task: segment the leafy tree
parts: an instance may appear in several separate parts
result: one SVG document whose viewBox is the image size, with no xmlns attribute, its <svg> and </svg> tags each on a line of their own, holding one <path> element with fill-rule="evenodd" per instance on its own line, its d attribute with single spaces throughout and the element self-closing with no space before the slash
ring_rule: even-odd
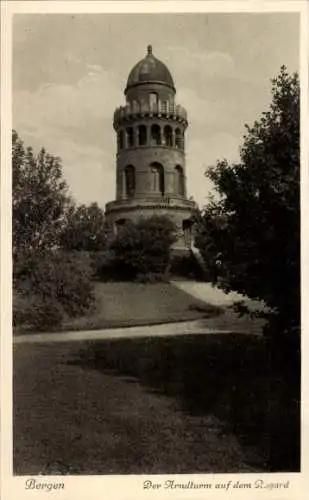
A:
<svg viewBox="0 0 309 500">
<path fill-rule="evenodd" d="M 299 192 L 300 170 L 299 125 L 299 99 L 300 95 L 299 82 L 297 74 L 290 76 L 283 65 L 278 77 L 272 80 L 272 101 L 270 107 L 252 127 L 246 125 L 247 132 L 240 153 L 240 162 L 231 164 L 225 160 L 217 162 L 216 166 L 209 169 L 207 173 L 220 197 L 219 201 L 212 200 L 204 209 L 198 221 L 196 243 L 206 262 L 211 262 L 214 270 L 213 281 L 216 281 L 218 272 L 222 279 L 221 286 L 228 291 L 234 290 L 255 299 L 262 299 L 271 310 L 269 330 L 272 334 L 292 331 L 300 325 L 300 199 Z"/>
<path fill-rule="evenodd" d="M 91 264 L 87 256 L 81 253 L 59 251 L 60 238 L 67 220 L 67 214 L 72 204 L 66 183 L 63 178 L 61 162 L 59 158 L 47 153 L 43 147 L 37 156 L 30 147 L 26 148 L 17 133 L 13 130 L 12 143 L 13 198 L 13 269 L 14 273 L 13 294 L 13 318 L 15 326 L 42 330 L 59 326 L 65 317 L 78 315 L 90 308 L 94 301 Z"/>
<path fill-rule="evenodd" d="M 63 227 L 65 212 L 69 202 L 66 183 L 62 175 L 62 168 L 60 159 L 46 152 L 43 147 L 36 157 L 31 147 L 25 148 L 16 131 L 13 131 L 12 140 L 12 170 L 13 176 L 12 180 L 13 196 L 13 251 L 15 270 L 19 269 L 23 262 L 30 261 L 33 257 L 58 245 L 60 233 Z"/>
<path fill-rule="evenodd" d="M 99 251 L 105 248 L 106 244 L 106 236 L 104 216 L 103 210 L 99 207 L 97 203 L 93 203 L 88 206 L 84 205 L 74 206 L 73 204 L 69 209 L 66 218 L 66 223 L 61 234 L 60 243 L 63 248 L 67 250 L 90 251 L 88 252 Z"/>
<path fill-rule="evenodd" d="M 111 248 L 119 265 L 124 271 L 126 275 L 134 279 L 139 275 L 159 275 L 165 272 L 170 260 L 170 250 L 171 246 L 175 241 L 175 227 L 172 221 L 168 217 L 154 215 L 148 218 L 142 218 L 136 222 L 128 221 L 119 231 L 112 243 Z"/>
</svg>

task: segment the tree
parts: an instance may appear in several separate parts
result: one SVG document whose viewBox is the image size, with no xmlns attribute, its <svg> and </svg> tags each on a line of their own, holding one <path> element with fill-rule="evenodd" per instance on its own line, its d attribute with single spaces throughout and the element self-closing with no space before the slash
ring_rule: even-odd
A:
<svg viewBox="0 0 309 500">
<path fill-rule="evenodd" d="M 63 178 L 60 158 L 47 153 L 43 147 L 36 157 L 31 147 L 25 148 L 16 131 L 13 131 L 12 140 L 12 166 L 13 176 L 12 180 L 13 202 L 13 254 L 16 271 L 21 262 L 25 262 L 41 252 L 47 251 L 57 245 L 64 221 L 65 212 L 70 200 L 68 194 L 67 185 Z"/>
<path fill-rule="evenodd" d="M 66 222 L 60 237 L 60 243 L 62 247 L 67 250 L 89 251 L 89 252 L 103 250 L 106 246 L 106 236 L 104 216 L 103 210 L 99 207 L 97 203 L 93 203 L 88 206 L 84 205 L 75 206 L 73 205 L 69 208 L 66 219 Z"/>
<path fill-rule="evenodd" d="M 300 197 L 299 193 L 300 169 L 299 124 L 299 99 L 300 95 L 299 82 L 297 74 L 290 76 L 283 65 L 278 77 L 272 80 L 272 101 L 270 107 L 252 127 L 246 125 L 247 132 L 240 153 L 240 162 L 231 164 L 225 160 L 217 162 L 216 166 L 209 169 L 206 175 L 213 181 L 215 189 L 220 196 L 219 202 L 212 200 L 204 209 L 198 222 L 196 243 L 206 262 L 210 260 L 223 279 L 221 286 L 227 290 L 234 290 L 255 299 L 262 299 L 271 310 L 269 330 L 273 333 L 289 332 L 300 325 Z"/>
<path fill-rule="evenodd" d="M 154 215 L 148 218 L 142 218 L 136 222 L 128 221 L 119 231 L 112 243 L 111 248 L 119 265 L 129 277 L 133 279 L 140 275 L 159 275 L 165 272 L 170 260 L 170 250 L 171 246 L 175 241 L 175 227 L 172 221 L 168 217 Z"/>
<path fill-rule="evenodd" d="M 63 178 L 61 160 L 42 149 L 36 157 L 31 147 L 25 148 L 17 133 L 13 130 L 12 145 L 13 194 L 13 273 L 14 277 L 13 288 L 13 324 L 24 329 L 49 329 L 59 326 L 65 318 L 82 314 L 94 304 L 91 262 L 86 255 L 74 252 L 64 252 L 59 249 L 61 235 L 67 219 L 67 214 L 72 204 L 66 183 Z"/>
</svg>

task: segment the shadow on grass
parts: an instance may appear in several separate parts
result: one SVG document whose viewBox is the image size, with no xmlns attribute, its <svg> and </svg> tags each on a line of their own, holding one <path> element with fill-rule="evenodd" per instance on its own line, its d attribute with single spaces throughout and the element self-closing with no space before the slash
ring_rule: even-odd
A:
<svg viewBox="0 0 309 500">
<path fill-rule="evenodd" d="M 222 422 L 224 431 L 234 433 L 245 449 L 253 451 L 250 456 L 255 456 L 256 466 L 270 472 L 281 471 L 300 471 L 300 454 L 299 365 L 298 358 L 289 353 L 289 363 L 285 362 L 284 355 L 276 359 L 272 357 L 265 341 L 261 338 L 240 334 L 210 335 L 171 337 L 89 342 L 79 352 L 74 364 L 119 376 L 128 377 L 128 381 L 135 381 L 148 390 L 177 399 L 183 412 L 193 415 L 213 414 Z"/>
</svg>

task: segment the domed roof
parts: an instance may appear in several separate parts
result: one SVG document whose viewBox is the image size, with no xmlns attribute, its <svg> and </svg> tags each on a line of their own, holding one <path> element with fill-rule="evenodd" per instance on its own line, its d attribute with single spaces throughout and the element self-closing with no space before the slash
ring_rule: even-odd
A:
<svg viewBox="0 0 309 500">
<path fill-rule="evenodd" d="M 131 87 L 141 84 L 150 82 L 154 84 L 154 82 L 163 84 L 170 87 L 175 90 L 173 79 L 170 72 L 164 63 L 158 60 L 152 53 L 152 47 L 150 44 L 147 48 L 147 55 L 134 66 L 129 75 L 125 92 Z"/>
</svg>

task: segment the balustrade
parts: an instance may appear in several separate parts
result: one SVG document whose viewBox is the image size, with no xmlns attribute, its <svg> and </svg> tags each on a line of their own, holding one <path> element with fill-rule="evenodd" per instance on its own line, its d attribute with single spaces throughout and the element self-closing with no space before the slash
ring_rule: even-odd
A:
<svg viewBox="0 0 309 500">
<path fill-rule="evenodd" d="M 151 106 L 148 102 L 144 101 L 140 102 L 134 101 L 132 103 L 128 103 L 126 106 L 122 106 L 117 108 L 114 114 L 114 121 L 117 122 L 135 115 L 156 115 L 160 114 L 168 116 L 172 116 L 179 119 L 186 121 L 187 119 L 187 113 L 184 107 L 175 104 L 167 101 L 160 101 L 157 103 L 152 103 Z"/>
</svg>

